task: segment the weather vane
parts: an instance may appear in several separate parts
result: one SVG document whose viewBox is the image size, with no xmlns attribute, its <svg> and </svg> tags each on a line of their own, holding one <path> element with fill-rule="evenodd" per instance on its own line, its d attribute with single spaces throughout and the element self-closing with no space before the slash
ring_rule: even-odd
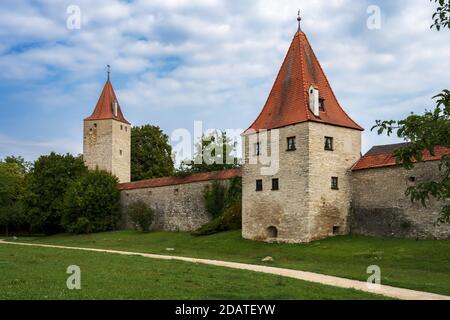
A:
<svg viewBox="0 0 450 320">
<path fill-rule="evenodd" d="M 107 71 L 108 81 L 110 78 L 110 70 L 111 68 L 109 64 L 107 66 Z"/>
<path fill-rule="evenodd" d="M 301 19 L 302 21 L 300 14 L 300 10 L 298 10 L 298 14 L 297 18 L 298 24 L 298 31 L 296 32 L 301 32 Z"/>
</svg>

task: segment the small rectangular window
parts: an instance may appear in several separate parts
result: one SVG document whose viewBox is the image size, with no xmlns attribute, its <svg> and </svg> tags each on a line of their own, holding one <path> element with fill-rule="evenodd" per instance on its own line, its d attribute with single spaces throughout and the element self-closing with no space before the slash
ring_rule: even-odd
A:
<svg viewBox="0 0 450 320">
<path fill-rule="evenodd" d="M 121 149 L 120 152 L 121 157 L 123 153 Z"/>
<path fill-rule="evenodd" d="M 272 180 L 272 190 L 274 191 L 279 190 L 279 179 L 277 178 L 273 179 Z"/>
<path fill-rule="evenodd" d="M 120 125 L 120 130 L 123 130 L 123 125 Z"/>
<path fill-rule="evenodd" d="M 259 156 L 260 154 L 260 143 L 255 143 L 254 146 L 254 154 L 255 156 Z"/>
<path fill-rule="evenodd" d="M 287 140 L 287 151 L 295 151 L 296 149 L 296 138 L 294 137 L 288 137 Z"/>
<path fill-rule="evenodd" d="M 331 180 L 331 189 L 337 190 L 339 189 L 338 182 L 338 177 L 332 177 Z"/>
<path fill-rule="evenodd" d="M 325 144 L 324 149 L 328 151 L 333 151 L 333 137 L 325 137 Z"/>
<path fill-rule="evenodd" d="M 256 191 L 262 191 L 263 189 L 263 184 L 262 180 L 256 180 Z"/>
<path fill-rule="evenodd" d="M 324 102 L 324 98 L 320 98 L 319 101 L 319 111 L 323 112 L 325 111 Z"/>
</svg>

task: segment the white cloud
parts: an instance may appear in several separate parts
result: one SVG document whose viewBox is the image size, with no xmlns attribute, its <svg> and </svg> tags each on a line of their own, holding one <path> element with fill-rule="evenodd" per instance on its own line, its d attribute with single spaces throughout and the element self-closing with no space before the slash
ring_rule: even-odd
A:
<svg viewBox="0 0 450 320">
<path fill-rule="evenodd" d="M 78 1 L 83 17 L 83 23 L 80 30 L 67 30 L 65 26 L 66 6 L 49 1 L 22 1 L 0 3 L 0 64 L 2 81 L 21 81 L 34 86 L 26 92 L 32 97 L 42 90 L 46 93 L 45 98 L 39 98 L 36 103 L 43 109 L 53 106 L 80 108 L 80 123 L 90 105 L 76 106 L 76 97 L 91 95 L 89 101 L 96 100 L 99 92 L 94 92 L 94 82 L 104 75 L 105 65 L 112 64 L 112 77 L 127 118 L 134 123 L 152 122 L 170 131 L 181 125 L 189 129 L 194 119 L 204 120 L 218 128 L 247 127 L 258 114 L 265 101 L 296 28 L 296 15 L 299 5 L 303 16 L 302 26 L 318 56 L 341 103 L 348 113 L 369 129 L 377 118 L 397 118 L 411 111 L 419 112 L 430 105 L 430 97 L 448 85 L 450 41 L 448 32 L 429 31 L 433 6 L 420 0 L 402 0 L 395 3 L 378 1 L 383 17 L 381 30 L 370 31 L 366 27 L 368 1 L 333 0 L 329 1 L 295 1 L 259 0 L 255 1 L 187 0 L 160 0 L 127 2 L 118 0 Z M 387 140 L 365 131 L 365 149 L 372 144 L 385 143 Z M 48 118 L 41 121 L 68 121 Z M 61 105 L 61 99 L 70 102 Z M 55 82 L 54 76 L 63 80 Z"/>
</svg>

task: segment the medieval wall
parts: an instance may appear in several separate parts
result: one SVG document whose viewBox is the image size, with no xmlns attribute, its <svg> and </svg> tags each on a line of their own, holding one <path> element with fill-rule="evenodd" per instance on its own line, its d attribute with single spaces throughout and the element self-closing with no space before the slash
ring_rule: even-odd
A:
<svg viewBox="0 0 450 320">
<path fill-rule="evenodd" d="M 112 173 L 118 177 L 121 183 L 128 182 L 131 180 L 131 165 L 130 167 L 131 159 L 131 126 L 124 123 L 118 121 L 112 120 L 112 163 Z"/>
<path fill-rule="evenodd" d="M 310 241 L 336 235 L 348 234 L 349 230 L 347 220 L 351 206 L 351 167 L 357 162 L 360 157 L 361 143 L 361 131 L 335 126 L 311 122 L 309 125 L 309 151 L 310 155 L 309 162 L 309 202 L 310 220 L 309 225 Z M 325 137 L 333 137 L 333 151 L 325 150 Z M 338 189 L 331 189 L 331 177 L 338 177 Z"/>
<path fill-rule="evenodd" d="M 252 136 L 244 136 L 243 151 L 245 155 L 243 168 L 242 203 L 242 234 L 244 238 L 255 240 L 273 240 L 285 242 L 306 242 L 309 238 L 308 198 L 309 194 L 308 189 L 309 154 L 308 123 L 302 123 L 279 129 L 279 171 L 272 175 L 262 174 L 261 169 L 267 166 L 260 163 L 251 165 L 249 161 L 254 152 Z M 296 136 L 296 151 L 287 151 L 287 138 Z M 273 178 L 279 178 L 279 190 L 271 190 Z M 261 179 L 263 183 L 263 191 L 256 191 L 256 179 Z M 278 231 L 275 238 L 271 232 L 274 227 Z M 270 144 L 267 152 L 270 157 L 272 153 Z M 272 132 L 276 130 L 271 130 L 268 136 L 270 142 Z"/>
<path fill-rule="evenodd" d="M 344 234 L 348 232 L 347 219 L 349 213 L 351 201 L 350 168 L 360 158 L 361 138 L 361 131 L 334 126 L 311 122 L 307 122 L 279 129 L 279 171 L 273 175 L 264 175 L 260 172 L 264 164 L 249 164 L 249 157 L 253 149 L 250 136 L 245 136 L 244 148 L 246 161 L 243 168 L 243 237 L 255 240 L 274 240 L 282 242 L 307 242 L 336 234 Z M 287 138 L 296 136 L 296 151 L 287 151 Z M 325 150 L 325 137 L 333 137 L 334 151 Z M 331 177 L 338 177 L 339 183 L 339 189 L 334 191 L 331 187 Z M 271 190 L 271 182 L 273 178 L 279 178 L 279 190 L 275 191 Z M 257 178 L 263 180 L 263 191 L 254 191 Z M 274 227 L 278 230 L 276 239 L 271 239 L 270 232 L 270 227 Z"/>
<path fill-rule="evenodd" d="M 155 211 L 155 215 L 153 224 L 151 228 L 154 230 L 179 231 L 191 231 L 197 229 L 211 220 L 211 218 L 205 208 L 203 195 L 205 190 L 211 185 L 212 181 L 202 181 L 183 184 L 127 190 L 121 190 L 120 195 L 121 205 L 124 209 L 131 203 L 138 200 L 142 200 Z M 124 210 L 124 223 L 127 228 L 133 227 L 126 215 L 126 210 Z M 227 183 L 225 180 L 221 183 Z"/>
<path fill-rule="evenodd" d="M 353 199 L 353 209 L 350 217 L 351 233 L 375 236 L 423 239 L 450 239 L 450 224 L 436 225 L 442 207 L 444 203 L 433 200 L 425 208 L 419 203 L 412 203 L 405 193 L 406 187 L 438 177 L 439 173 L 438 167 L 439 160 L 416 164 L 413 170 L 407 170 L 399 166 L 376 168 L 354 171 L 352 175 Z"/>
<path fill-rule="evenodd" d="M 108 119 L 104 120 L 84 120 L 83 158 L 87 167 L 94 171 L 96 168 L 110 172 L 118 177 L 121 183 L 130 181 L 130 174 L 131 130 L 131 126 L 115 120 Z"/>
<path fill-rule="evenodd" d="M 111 173 L 112 165 L 112 124 L 111 120 L 104 120 L 90 121 L 84 120 L 83 147 L 83 159 L 86 165 L 89 169 L 94 170 L 97 168 L 101 170 L 105 170 Z"/>
</svg>

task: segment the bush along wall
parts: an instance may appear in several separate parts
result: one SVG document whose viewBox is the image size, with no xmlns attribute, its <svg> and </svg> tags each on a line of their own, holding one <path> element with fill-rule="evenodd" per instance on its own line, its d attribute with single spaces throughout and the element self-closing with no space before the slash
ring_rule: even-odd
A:
<svg viewBox="0 0 450 320">
<path fill-rule="evenodd" d="M 200 228 L 192 232 L 193 235 L 198 236 L 208 235 L 224 231 L 231 230 L 241 229 L 242 223 L 242 177 L 235 177 L 230 180 L 228 186 L 224 183 L 219 181 L 214 181 L 209 189 L 204 191 L 204 196 L 205 206 L 209 214 L 213 217 L 212 221 L 204 225 Z"/>
</svg>

